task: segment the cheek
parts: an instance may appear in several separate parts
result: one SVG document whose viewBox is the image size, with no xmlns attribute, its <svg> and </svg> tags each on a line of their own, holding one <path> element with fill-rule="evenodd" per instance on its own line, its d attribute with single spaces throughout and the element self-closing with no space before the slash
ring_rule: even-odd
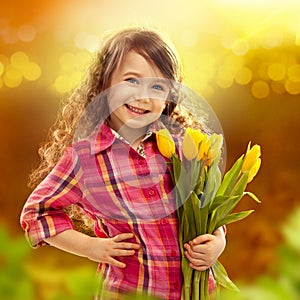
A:
<svg viewBox="0 0 300 300">
<path fill-rule="evenodd" d="M 154 110 L 157 112 L 160 112 L 161 113 L 164 109 L 166 105 L 166 101 L 158 100 L 154 100 L 153 103 Z"/>
<path fill-rule="evenodd" d="M 136 91 L 132 88 L 124 86 L 121 84 L 110 88 L 110 89 L 108 93 L 108 103 L 111 111 L 112 111 L 123 105 L 125 103 L 130 101 L 134 96 Z"/>
</svg>

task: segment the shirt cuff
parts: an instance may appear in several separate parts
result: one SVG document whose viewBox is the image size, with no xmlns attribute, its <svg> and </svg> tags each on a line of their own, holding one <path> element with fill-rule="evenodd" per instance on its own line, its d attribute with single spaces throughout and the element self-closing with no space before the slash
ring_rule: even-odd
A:
<svg viewBox="0 0 300 300">
<path fill-rule="evenodd" d="M 54 236 L 66 230 L 72 229 L 74 228 L 72 222 L 69 217 L 65 214 L 55 214 L 51 215 L 47 215 L 43 217 L 38 220 L 33 221 L 29 221 L 23 220 L 22 223 L 22 227 L 25 231 L 25 235 L 27 240 L 32 248 L 37 248 L 48 244 L 44 240 L 49 237 Z"/>
</svg>

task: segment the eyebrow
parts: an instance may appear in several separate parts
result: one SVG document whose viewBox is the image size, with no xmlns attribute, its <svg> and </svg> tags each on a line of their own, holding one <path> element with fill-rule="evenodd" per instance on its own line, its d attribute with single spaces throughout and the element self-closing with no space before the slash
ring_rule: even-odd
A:
<svg viewBox="0 0 300 300">
<path fill-rule="evenodd" d="M 123 74 L 124 77 L 131 75 L 134 76 L 141 78 L 152 78 L 159 82 L 163 82 L 162 83 L 166 81 L 164 80 L 168 80 L 167 78 L 163 77 L 156 77 L 154 76 L 150 77 L 146 77 L 142 76 L 139 72 L 133 71 L 129 71 Z"/>
<path fill-rule="evenodd" d="M 132 76 L 142 77 L 140 73 L 133 71 L 129 71 L 125 73 L 124 72 L 123 76 L 134 75 Z"/>
</svg>

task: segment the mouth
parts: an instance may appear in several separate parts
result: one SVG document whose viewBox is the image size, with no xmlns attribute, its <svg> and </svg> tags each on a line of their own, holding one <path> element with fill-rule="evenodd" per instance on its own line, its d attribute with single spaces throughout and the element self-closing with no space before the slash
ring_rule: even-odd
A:
<svg viewBox="0 0 300 300">
<path fill-rule="evenodd" d="M 135 107 L 128 104 L 125 104 L 125 107 L 130 111 L 134 113 L 139 115 L 143 115 L 150 112 L 150 110 L 148 110 L 140 108 Z"/>
</svg>

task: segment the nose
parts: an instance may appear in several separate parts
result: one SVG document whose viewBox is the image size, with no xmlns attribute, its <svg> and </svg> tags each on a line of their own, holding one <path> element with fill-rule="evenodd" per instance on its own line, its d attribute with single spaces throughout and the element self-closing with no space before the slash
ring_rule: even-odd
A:
<svg viewBox="0 0 300 300">
<path fill-rule="evenodd" d="M 151 98 L 151 90 L 148 85 L 147 82 L 142 82 L 142 85 L 141 83 L 137 92 L 136 96 L 140 102 L 145 103 L 149 103 Z"/>
<path fill-rule="evenodd" d="M 142 98 L 138 100 L 142 103 L 149 103 L 150 102 L 150 98 L 146 97 L 142 97 Z"/>
</svg>

